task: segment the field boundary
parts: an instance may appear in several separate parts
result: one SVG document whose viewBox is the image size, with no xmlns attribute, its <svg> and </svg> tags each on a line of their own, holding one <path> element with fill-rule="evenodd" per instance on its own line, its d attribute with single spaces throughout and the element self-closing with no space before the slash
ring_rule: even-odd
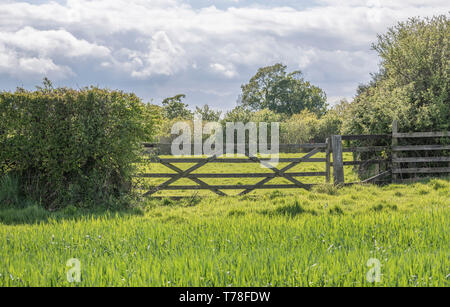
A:
<svg viewBox="0 0 450 307">
<path fill-rule="evenodd" d="M 244 190 L 238 195 L 245 195 L 255 190 L 262 189 L 309 189 L 316 184 L 307 184 L 300 181 L 300 177 L 325 177 L 325 182 L 330 183 L 332 176 L 334 185 L 346 185 L 360 183 L 415 182 L 424 174 L 428 176 L 450 174 L 450 131 L 428 132 L 399 133 L 397 121 L 392 124 L 392 134 L 362 135 L 333 135 L 326 139 L 326 143 L 290 144 L 279 144 L 280 153 L 302 152 L 303 157 L 285 158 L 279 158 L 278 163 L 288 163 L 288 165 L 280 169 L 269 163 L 270 159 L 249 155 L 247 144 L 244 158 L 228 158 L 221 154 L 208 157 L 201 157 L 161 158 L 167 154 L 171 145 L 167 144 L 144 143 L 145 153 L 151 155 L 147 163 L 159 163 L 176 173 L 143 173 L 136 176 L 142 178 L 168 178 L 165 182 L 156 186 L 150 187 L 144 196 L 149 196 L 164 190 L 208 190 L 220 196 L 227 196 L 222 190 Z M 243 164 L 254 163 L 262 164 L 272 172 L 264 173 L 193 173 L 209 163 Z M 256 184 L 212 185 L 202 180 L 209 178 L 262 178 Z M 325 171 L 305 172 L 287 172 L 301 163 L 323 163 Z M 352 166 L 358 169 L 360 182 L 346 182 L 344 166 Z M 182 178 L 190 179 L 196 185 L 173 185 Z M 275 178 L 284 178 L 291 184 L 269 184 Z M 353 153 L 353 160 L 344 162 L 343 153 Z M 195 164 L 184 170 L 174 164 Z M 325 158 L 313 157 L 319 153 L 325 153 Z M 407 143 L 410 138 L 414 140 L 413 144 Z M 447 140 L 442 143 L 443 138 Z"/>
<path fill-rule="evenodd" d="M 222 156 L 214 155 L 207 158 L 167 158 L 153 157 L 149 159 L 149 163 L 159 163 L 176 172 L 177 173 L 159 173 L 153 174 L 147 173 L 139 174 L 138 177 L 145 178 L 171 178 L 159 185 L 151 188 L 143 196 L 149 196 L 163 190 L 209 190 L 218 195 L 223 196 L 227 195 L 220 190 L 244 190 L 238 195 L 245 195 L 257 189 L 292 189 L 301 188 L 309 190 L 313 185 L 304 183 L 293 177 L 300 177 L 323 176 L 328 182 L 330 177 L 330 172 L 296 172 L 288 173 L 289 170 L 301 163 L 310 162 L 329 164 L 329 152 L 327 152 L 327 158 L 314 158 L 312 157 L 326 149 L 328 145 L 327 143 L 319 143 L 314 146 L 312 150 L 301 157 L 297 158 L 279 158 L 278 163 L 289 163 L 288 165 L 280 169 L 270 164 L 270 159 L 252 156 L 247 153 L 245 158 L 222 158 Z M 263 165 L 273 173 L 216 173 L 194 174 L 192 173 L 209 163 L 224 163 L 228 164 L 243 163 L 257 163 Z M 264 178 L 253 185 L 210 185 L 199 178 Z M 293 184 L 266 184 L 275 178 L 285 178 Z M 188 178 L 197 185 L 171 185 L 183 178 Z M 185 171 L 174 165 L 179 163 L 196 163 Z"/>
</svg>

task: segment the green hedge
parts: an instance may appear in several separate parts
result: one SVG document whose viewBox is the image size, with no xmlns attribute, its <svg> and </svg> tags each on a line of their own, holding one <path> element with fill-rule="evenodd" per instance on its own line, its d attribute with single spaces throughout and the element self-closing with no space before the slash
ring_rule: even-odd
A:
<svg viewBox="0 0 450 307">
<path fill-rule="evenodd" d="M 133 94 L 93 87 L 76 90 L 68 88 L 53 88 L 47 80 L 44 87 L 33 91 L 18 89 L 14 92 L 0 92 L 0 172 L 19 178 L 22 193 L 28 197 L 40 201 L 48 207 L 53 208 L 62 207 L 68 204 L 84 204 L 95 205 L 113 197 L 119 196 L 130 191 L 134 163 L 139 159 L 141 142 L 151 140 L 154 133 L 155 119 L 150 107 Z"/>
</svg>

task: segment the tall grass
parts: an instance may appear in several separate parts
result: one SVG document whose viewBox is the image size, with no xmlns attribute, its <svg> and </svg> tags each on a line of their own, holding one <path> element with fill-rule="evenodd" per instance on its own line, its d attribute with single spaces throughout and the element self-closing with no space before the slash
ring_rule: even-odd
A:
<svg viewBox="0 0 450 307">
<path fill-rule="evenodd" d="M 19 212 L 29 212 L 30 208 L 19 210 L 0 210 L 0 286 L 271 286 L 449 286 L 450 263 L 449 206 L 450 180 L 437 180 L 409 185 L 371 186 L 354 186 L 337 190 L 320 188 L 310 191 L 273 192 L 242 197 L 191 198 L 183 200 L 148 200 L 139 207 L 129 211 L 88 213 L 75 208 L 52 214 L 42 210 L 34 221 L 30 215 L 21 221 Z M 71 258 L 80 259 L 82 279 L 80 284 L 68 284 L 66 262 Z M 365 277 L 368 271 L 367 260 L 377 258 L 381 264 L 381 283 L 369 283 Z"/>
</svg>

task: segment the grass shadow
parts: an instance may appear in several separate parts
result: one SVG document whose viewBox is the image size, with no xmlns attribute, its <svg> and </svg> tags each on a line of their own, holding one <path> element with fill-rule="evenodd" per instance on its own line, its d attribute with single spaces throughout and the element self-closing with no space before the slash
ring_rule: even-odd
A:
<svg viewBox="0 0 450 307">
<path fill-rule="evenodd" d="M 116 209 L 98 208 L 94 209 L 82 209 L 71 206 L 57 211 L 51 212 L 36 204 L 21 208 L 0 208 L 0 224 L 7 225 L 29 225 L 53 222 L 66 221 L 78 221 L 90 219 L 110 219 L 119 217 L 134 216 L 142 216 L 144 213 L 141 208 L 135 207 Z"/>
</svg>

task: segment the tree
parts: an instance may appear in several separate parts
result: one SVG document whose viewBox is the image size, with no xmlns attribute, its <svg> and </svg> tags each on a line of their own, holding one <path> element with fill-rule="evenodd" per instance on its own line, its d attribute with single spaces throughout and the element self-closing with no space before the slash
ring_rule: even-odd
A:
<svg viewBox="0 0 450 307">
<path fill-rule="evenodd" d="M 401 22 L 391 28 L 384 34 L 378 36 L 378 41 L 372 47 L 379 55 L 381 59 L 381 68 L 379 73 L 373 75 L 373 79 L 368 85 L 359 87 L 357 95 L 351 106 L 350 120 L 344 123 L 345 131 L 349 133 L 389 133 L 392 120 L 398 120 L 401 128 L 406 131 L 449 130 L 450 106 L 449 93 L 450 51 L 449 40 L 450 36 L 449 19 L 444 15 L 422 19 L 412 18 L 405 22 Z"/>
<path fill-rule="evenodd" d="M 257 110 L 268 109 L 277 113 L 290 115 L 299 113 L 306 109 L 320 116 L 326 112 L 326 94 L 319 88 L 310 84 L 310 82 L 304 80 L 301 71 L 296 71 L 289 73 L 286 72 L 287 66 L 279 63 L 271 66 L 260 68 L 256 74 L 252 77 L 248 83 L 241 86 L 242 92 L 239 102 L 243 107 L 252 110 Z"/>
<path fill-rule="evenodd" d="M 215 111 L 208 106 L 210 105 L 205 104 L 202 108 L 196 107 L 196 109 L 195 114 L 199 115 L 202 119 L 202 120 L 210 122 L 218 122 L 222 113 L 221 111 Z"/>
<path fill-rule="evenodd" d="M 169 119 L 173 119 L 177 118 L 182 119 L 191 119 L 193 115 L 191 111 L 187 109 L 188 105 L 183 103 L 181 100 L 187 96 L 183 94 L 179 94 L 175 96 L 167 98 L 162 101 L 162 103 L 164 110 L 164 116 Z"/>
<path fill-rule="evenodd" d="M 241 106 L 238 106 L 227 112 L 224 117 L 223 121 L 224 125 L 227 122 L 241 122 L 246 123 L 250 121 L 251 121 L 252 113 L 251 111 Z"/>
</svg>

